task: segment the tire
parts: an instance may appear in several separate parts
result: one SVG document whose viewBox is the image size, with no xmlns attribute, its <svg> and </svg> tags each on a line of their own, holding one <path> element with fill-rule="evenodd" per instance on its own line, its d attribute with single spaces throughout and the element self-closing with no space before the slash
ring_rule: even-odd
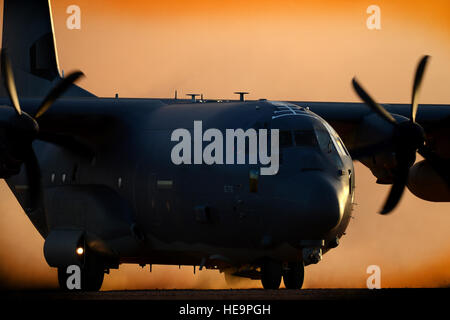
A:
<svg viewBox="0 0 450 320">
<path fill-rule="evenodd" d="M 283 273 L 283 281 L 285 285 L 286 289 L 301 289 L 304 281 L 304 268 L 303 263 L 289 263 L 288 265 L 288 269 L 284 270 Z"/>
<path fill-rule="evenodd" d="M 57 270 L 58 275 L 58 279 L 59 287 L 61 291 L 70 291 L 70 290 L 67 286 L 67 281 L 70 275 L 68 274 L 67 273 L 67 267 L 59 267 Z"/>
<path fill-rule="evenodd" d="M 102 266 L 88 266 L 86 269 L 86 265 L 82 270 L 82 291 L 99 291 L 101 288 L 104 278 L 104 270 Z"/>
<path fill-rule="evenodd" d="M 264 289 L 278 289 L 281 283 L 282 275 L 282 268 L 281 263 L 272 260 L 268 260 L 262 265 L 261 270 L 261 281 Z"/>
<path fill-rule="evenodd" d="M 104 267 L 100 260 L 91 254 L 85 257 L 85 263 L 81 268 L 79 265 L 80 271 L 80 275 L 81 279 L 79 288 L 67 288 L 67 281 L 70 277 L 74 275 L 74 272 L 67 273 L 68 267 L 62 267 L 58 268 L 58 279 L 59 285 L 61 290 L 66 291 L 73 291 L 77 290 L 82 291 L 99 291 L 102 285 L 104 277 Z"/>
</svg>

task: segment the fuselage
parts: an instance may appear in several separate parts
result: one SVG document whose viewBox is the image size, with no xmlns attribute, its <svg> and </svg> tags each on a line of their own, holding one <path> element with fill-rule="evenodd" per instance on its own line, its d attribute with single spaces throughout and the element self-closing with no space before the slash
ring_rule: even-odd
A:
<svg viewBox="0 0 450 320">
<path fill-rule="evenodd" d="M 80 154 L 70 148 L 38 140 L 34 145 L 40 164 L 45 192 L 45 223 L 48 229 L 41 232 L 44 236 L 53 229 L 82 229 L 94 246 L 119 258 L 119 262 L 198 265 L 207 263 L 236 265 L 253 264 L 266 257 L 284 261 L 295 261 L 308 243 L 322 243 L 323 252 L 335 246 L 335 240 L 343 235 L 350 218 L 354 193 L 354 171 L 351 158 L 337 134 L 324 120 L 310 111 L 290 104 L 263 101 L 223 103 L 180 103 L 168 105 L 155 101 L 139 101 L 133 105 L 119 99 L 109 99 L 111 108 L 103 114 L 93 107 L 92 115 L 74 116 L 66 125 L 60 124 L 59 132 L 65 135 L 73 135 L 92 149 L 91 155 Z M 201 120 L 204 130 L 214 128 L 225 133 L 226 129 L 278 129 L 280 133 L 280 162 L 278 172 L 273 175 L 254 175 L 264 166 L 247 162 L 240 164 L 174 164 L 170 156 L 176 142 L 170 139 L 175 129 L 184 128 L 193 133 L 194 121 Z M 27 183 L 23 172 L 19 178 L 8 183 L 13 188 Z M 50 110 L 47 122 L 54 121 Z M 50 129 L 42 117 L 42 127 Z M 202 148 L 209 144 L 203 141 Z"/>
</svg>

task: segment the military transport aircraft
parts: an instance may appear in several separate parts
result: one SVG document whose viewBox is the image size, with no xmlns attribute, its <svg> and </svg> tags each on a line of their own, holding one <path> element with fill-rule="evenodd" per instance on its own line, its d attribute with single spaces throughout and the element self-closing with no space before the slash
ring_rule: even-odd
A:
<svg viewBox="0 0 450 320">
<path fill-rule="evenodd" d="M 354 198 L 355 174 L 352 159 L 358 159 L 370 169 L 380 183 L 393 185 L 381 212 L 385 214 L 394 210 L 406 186 L 418 197 L 430 201 L 450 201 L 450 105 L 422 105 L 419 113 L 417 96 L 428 57 L 422 58 L 416 71 L 411 105 L 381 105 L 376 103 L 354 78 L 353 87 L 365 103 L 245 101 L 245 92 L 233 101 L 199 99 L 193 94 L 191 99 L 141 99 L 99 98 L 73 84 L 83 73 L 76 72 L 61 78 L 58 66 L 49 0 L 5 0 L 2 51 L 2 76 L 4 80 L 0 102 L 0 177 L 4 178 L 31 221 L 45 240 L 44 253 L 47 264 L 58 269 L 59 285 L 65 289 L 69 266 L 80 266 L 83 290 L 100 290 L 105 273 L 123 263 L 146 264 L 188 265 L 221 270 L 226 277 L 237 276 L 261 279 L 264 288 L 279 288 L 282 278 L 287 288 L 301 288 L 304 276 L 304 266 L 319 262 L 323 253 L 337 246 L 350 220 Z M 203 129 L 215 128 L 215 134 L 231 130 L 269 130 L 278 136 L 279 150 L 271 149 L 279 161 L 274 172 L 264 175 L 259 164 L 249 161 L 240 163 L 217 161 L 211 164 L 204 159 L 175 163 L 171 157 L 177 141 L 173 139 L 174 130 L 184 128 L 183 133 L 193 134 L 194 149 L 207 148 L 206 132 L 195 145 L 199 120 Z M 252 149 L 246 145 L 245 150 L 233 149 L 232 160 L 244 151 L 244 160 L 252 157 Z M 425 160 L 414 164 L 417 151 Z M 183 150 L 183 157 L 190 155 L 190 150 Z M 222 151 L 216 148 L 214 156 Z"/>
</svg>

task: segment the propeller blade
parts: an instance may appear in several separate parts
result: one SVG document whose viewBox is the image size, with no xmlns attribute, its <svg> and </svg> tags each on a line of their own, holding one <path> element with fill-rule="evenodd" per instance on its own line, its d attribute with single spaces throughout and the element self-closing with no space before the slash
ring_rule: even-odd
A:
<svg viewBox="0 0 450 320">
<path fill-rule="evenodd" d="M 418 65 L 416 72 L 414 81 L 412 94 L 411 111 L 411 115 L 410 119 L 414 122 L 415 122 L 418 108 L 418 94 L 419 94 L 422 81 L 424 72 L 428 61 L 429 57 L 428 55 L 425 55 L 421 60 Z"/>
<path fill-rule="evenodd" d="M 1 66 L 3 77 L 4 83 L 6 88 L 12 104 L 18 115 L 22 114 L 21 108 L 19 102 L 13 74 L 11 63 L 5 49 L 1 49 Z"/>
<path fill-rule="evenodd" d="M 408 180 L 409 167 L 404 165 L 403 165 L 400 170 L 398 174 L 395 178 L 394 182 L 391 188 L 382 210 L 379 213 L 385 215 L 390 213 L 396 207 L 400 200 L 402 196 Z"/>
<path fill-rule="evenodd" d="M 59 81 L 57 85 L 52 89 L 43 101 L 39 107 L 34 117 L 36 119 L 43 115 L 60 96 L 77 80 L 84 75 L 81 71 L 75 71 Z"/>
<path fill-rule="evenodd" d="M 384 119 L 390 123 L 397 126 L 397 122 L 393 116 L 388 112 L 380 105 L 372 99 L 368 93 L 362 88 L 356 79 L 357 78 L 353 78 L 352 81 L 353 86 L 356 92 L 359 96 L 372 110 L 378 114 Z"/>
</svg>

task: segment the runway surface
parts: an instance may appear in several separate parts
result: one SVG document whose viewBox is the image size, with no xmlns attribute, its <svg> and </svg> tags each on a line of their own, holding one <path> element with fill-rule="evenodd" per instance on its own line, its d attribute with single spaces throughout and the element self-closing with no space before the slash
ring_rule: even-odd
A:
<svg viewBox="0 0 450 320">
<path fill-rule="evenodd" d="M 8 300 L 111 300 L 210 300 L 214 301 L 221 300 L 279 300 L 377 300 L 406 299 L 421 299 L 432 296 L 437 297 L 449 297 L 450 290 L 446 288 L 440 289 L 382 289 L 378 290 L 360 289 L 314 289 L 292 290 L 281 289 L 279 290 L 245 289 L 239 290 L 234 289 L 222 290 L 136 290 L 89 292 L 62 292 L 55 290 L 4 291 L 2 292 L 2 296 Z"/>
<path fill-rule="evenodd" d="M 137 318 L 152 319 L 252 319 L 300 319 L 310 315 L 314 317 L 337 319 L 343 318 L 348 319 L 355 318 L 360 320 L 371 319 L 384 319 L 387 315 L 404 319 L 426 313 L 428 318 L 438 318 L 448 313 L 449 289 L 382 289 L 378 290 L 358 289 L 335 289 L 271 290 L 255 289 L 231 290 L 140 290 L 85 292 L 61 292 L 54 290 L 10 291 L 0 291 L 0 307 L 5 315 L 11 312 L 16 318 L 29 317 L 30 311 L 42 315 L 47 319 L 54 319 L 62 320 L 70 318 L 81 319 L 105 319 L 111 315 L 116 319 L 133 319 Z"/>
</svg>

